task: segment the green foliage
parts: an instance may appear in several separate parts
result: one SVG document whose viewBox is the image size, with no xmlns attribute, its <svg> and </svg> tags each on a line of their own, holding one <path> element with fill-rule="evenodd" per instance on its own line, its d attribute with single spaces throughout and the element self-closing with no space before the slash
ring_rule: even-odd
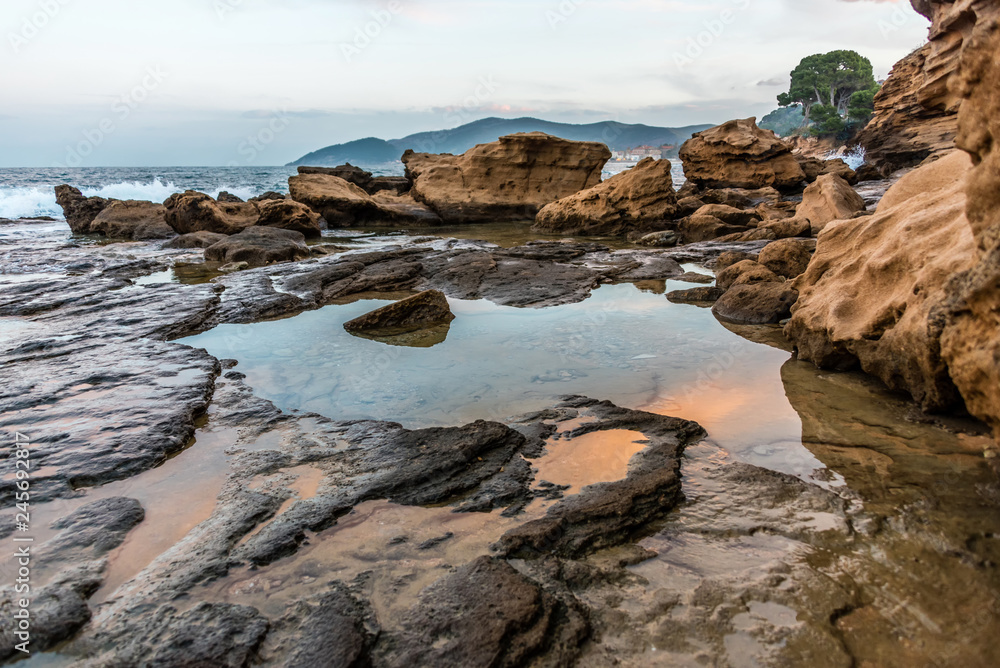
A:
<svg viewBox="0 0 1000 668">
<path fill-rule="evenodd" d="M 816 136 L 836 134 L 844 130 L 846 125 L 837 108 L 831 105 L 817 104 L 812 107 L 812 120 L 815 124 L 811 131 Z"/>
<path fill-rule="evenodd" d="M 840 117 L 847 117 L 852 96 L 860 91 L 868 91 L 877 87 L 871 62 L 854 51 L 841 50 L 823 54 L 816 54 L 804 58 L 791 74 L 791 85 L 789 91 L 778 96 L 778 105 L 785 106 L 800 104 L 804 107 L 805 119 L 811 119 L 816 106 L 821 105 L 833 108 Z M 832 123 L 832 119 L 825 116 L 824 120 Z M 863 100 L 859 99 L 859 112 Z"/>
<path fill-rule="evenodd" d="M 874 112 L 874 99 L 881 87 L 877 84 L 867 89 L 855 92 L 851 97 L 849 101 L 848 114 L 849 119 L 864 123 L 870 119 Z"/>
<path fill-rule="evenodd" d="M 791 135 L 802 128 L 805 123 L 805 118 L 803 109 L 801 105 L 796 104 L 794 105 L 780 108 L 768 114 L 759 122 L 758 126 L 764 129 L 770 130 L 783 137 Z"/>
</svg>

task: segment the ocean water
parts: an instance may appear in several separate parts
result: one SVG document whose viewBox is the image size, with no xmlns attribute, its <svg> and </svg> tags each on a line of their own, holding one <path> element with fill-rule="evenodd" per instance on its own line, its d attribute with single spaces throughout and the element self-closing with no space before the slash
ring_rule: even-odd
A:
<svg viewBox="0 0 1000 668">
<path fill-rule="evenodd" d="M 270 191 L 288 193 L 288 177 L 297 173 L 294 167 L 275 166 L 271 167 L 128 167 L 63 169 L 59 168 L 0 168 L 0 218 L 14 219 L 24 217 L 47 216 L 62 219 L 62 211 L 55 201 L 54 186 L 68 184 L 79 188 L 85 195 L 161 202 L 174 193 L 190 189 L 201 191 L 214 197 L 224 190 L 245 199 Z M 363 166 L 376 175 L 403 175 L 402 162 L 385 165 Z"/>
<path fill-rule="evenodd" d="M 54 191 L 56 185 L 68 184 L 78 188 L 87 196 L 162 202 L 174 193 L 190 189 L 204 192 L 214 197 L 224 190 L 245 200 L 268 191 L 288 193 L 287 179 L 296 173 L 296 168 L 280 166 L 262 167 L 169 167 L 53 168 L 0 168 L 0 218 L 13 219 L 46 216 L 62 219 L 62 211 L 56 202 Z M 401 162 L 377 165 L 358 165 L 378 176 L 402 176 L 405 170 Z M 602 173 L 605 179 L 631 168 L 635 164 L 610 162 Z M 674 183 L 677 188 L 684 180 L 680 162 L 674 160 Z"/>
</svg>

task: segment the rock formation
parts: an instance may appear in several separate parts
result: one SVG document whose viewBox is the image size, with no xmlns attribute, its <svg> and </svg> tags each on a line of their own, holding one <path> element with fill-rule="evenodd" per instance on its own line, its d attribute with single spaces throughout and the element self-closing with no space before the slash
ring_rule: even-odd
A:
<svg viewBox="0 0 1000 668">
<path fill-rule="evenodd" d="M 109 204 L 109 200 L 101 197 L 85 197 L 79 189 L 66 185 L 60 185 L 55 188 L 56 199 L 59 206 L 63 209 L 66 220 L 74 234 L 86 234 L 91 232 L 90 226 L 93 221 Z"/>
<path fill-rule="evenodd" d="M 611 155 L 607 147 L 599 143 L 570 141 L 535 132 L 505 136 L 492 143 L 479 145 L 458 156 L 407 152 L 402 157 L 413 186 L 412 193 L 415 199 L 428 205 L 446 222 L 455 223 L 533 220 L 544 206 L 600 184 L 602 168 Z"/>
<path fill-rule="evenodd" d="M 310 257 L 308 247 L 304 244 L 305 238 L 300 232 L 275 228 L 252 226 L 205 249 L 205 260 L 228 263 L 245 262 L 253 268 L 273 263 L 300 260 Z"/>
<path fill-rule="evenodd" d="M 807 178 L 792 152 L 792 147 L 777 137 L 774 133 L 757 127 L 755 117 L 741 120 L 733 120 L 711 129 L 696 134 L 681 147 L 680 154 L 687 179 L 695 185 L 713 188 L 741 188 L 750 189 L 773 187 L 781 190 L 796 189 Z"/>
<path fill-rule="evenodd" d="M 808 221 L 813 235 L 818 235 L 830 221 L 852 218 L 856 214 L 866 210 L 865 202 L 845 180 L 836 174 L 827 174 L 819 177 L 805 189 L 802 203 L 798 206 L 795 217 L 799 220 Z"/>
<path fill-rule="evenodd" d="M 271 227 L 296 231 L 301 233 L 307 238 L 316 238 L 321 237 L 320 216 L 304 204 L 291 200 L 271 200 L 256 203 L 259 213 L 259 219 L 255 225 L 266 227 Z"/>
<path fill-rule="evenodd" d="M 94 219 L 90 225 L 90 232 L 103 234 L 110 238 L 139 240 L 167 239 L 176 236 L 176 232 L 166 223 L 165 217 L 166 211 L 162 205 L 146 201 L 130 201 L 111 200 L 108 204 Z"/>
<path fill-rule="evenodd" d="M 399 195 L 404 194 L 410 190 L 411 185 L 409 180 L 405 177 L 383 176 L 375 177 L 372 173 L 347 163 L 338 167 L 331 168 L 302 166 L 298 167 L 298 174 L 325 174 L 339 177 L 361 188 L 366 192 L 373 195 L 379 192 L 387 191 Z"/>
<path fill-rule="evenodd" d="M 969 411 L 992 426 L 996 436 L 1000 441 L 1000 64 L 997 59 L 1000 48 L 1000 28 L 995 24 L 977 35 L 964 57 L 957 89 L 965 98 L 959 116 L 958 146 L 972 156 L 974 166 L 966 183 L 967 208 L 966 214 L 974 242 L 971 268 L 953 277 L 946 286 L 947 299 L 942 310 L 946 320 L 941 339 L 941 353 L 948 366 L 951 377 L 964 398 Z"/>
<path fill-rule="evenodd" d="M 971 163 L 966 153 L 957 153 L 910 173 L 888 191 L 873 216 L 830 223 L 821 233 L 814 257 L 805 274 L 794 282 L 801 295 L 786 333 L 798 348 L 800 357 L 826 368 L 849 368 L 857 364 L 894 389 L 908 392 L 926 409 L 946 409 L 958 403 L 958 394 L 940 354 L 941 321 L 932 315 L 945 298 L 944 285 L 953 274 L 970 269 L 975 243 L 965 212 L 964 191 Z"/>
<path fill-rule="evenodd" d="M 412 224 L 423 225 L 433 224 L 441 222 L 433 212 L 408 197 L 399 199 L 409 201 L 409 206 L 383 204 L 385 193 L 379 193 L 379 198 L 375 198 L 356 185 L 334 175 L 322 173 L 306 173 L 289 178 L 289 191 L 292 199 L 305 205 L 323 216 L 330 227 L 348 227 L 362 225 Z"/>
<path fill-rule="evenodd" d="M 172 195 L 163 203 L 166 209 L 166 222 L 180 235 L 203 231 L 229 235 L 236 234 L 246 228 L 255 225 L 259 216 L 254 203 L 219 202 L 206 194 L 192 190 Z"/>
<path fill-rule="evenodd" d="M 631 232 L 646 232 L 662 229 L 667 221 L 673 218 L 677 210 L 677 199 L 672 180 L 670 161 L 646 158 L 631 169 L 616 175 L 593 187 L 547 205 L 539 212 L 533 229 L 538 231 L 590 235 L 616 235 Z"/>
<path fill-rule="evenodd" d="M 347 332 L 381 336 L 405 333 L 449 323 L 456 318 L 451 311 L 447 299 L 443 293 L 437 290 L 429 290 L 381 308 L 346 323 L 344 327 Z"/>
<path fill-rule="evenodd" d="M 867 148 L 867 161 L 886 175 L 901 168 L 913 166 L 930 157 L 939 157 L 954 149 L 961 95 L 953 89 L 962 56 L 967 47 L 1000 13 L 1000 6 L 990 0 L 911 0 L 915 9 L 933 22 L 927 44 L 897 63 L 882 89 L 876 97 L 874 117 L 858 137 L 858 142 Z"/>
</svg>

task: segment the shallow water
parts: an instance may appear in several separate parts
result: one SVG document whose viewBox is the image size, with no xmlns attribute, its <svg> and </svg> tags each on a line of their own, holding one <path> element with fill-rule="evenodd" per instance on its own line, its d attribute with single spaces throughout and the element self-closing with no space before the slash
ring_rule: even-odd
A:
<svg viewBox="0 0 1000 668">
<path fill-rule="evenodd" d="M 786 399 L 778 370 L 788 353 L 748 341 L 719 326 L 709 310 L 669 303 L 664 296 L 624 284 L 602 286 L 585 302 L 543 309 L 520 309 L 479 301 L 449 300 L 456 316 L 445 341 L 431 348 L 406 348 L 355 337 L 343 330 L 344 323 L 388 303 L 370 300 L 328 307 L 289 319 L 246 325 L 227 325 L 179 342 L 207 350 L 218 358 L 237 358 L 250 386 L 282 409 L 314 412 L 339 420 L 370 419 L 397 421 L 410 428 L 459 425 L 479 419 L 498 420 L 546 408 L 568 394 L 591 396 L 631 408 L 643 408 L 697 420 L 720 442 L 747 462 L 806 477 L 822 465 L 801 445 L 799 420 Z M 667 289 L 683 289 L 691 284 L 668 281 Z"/>
</svg>

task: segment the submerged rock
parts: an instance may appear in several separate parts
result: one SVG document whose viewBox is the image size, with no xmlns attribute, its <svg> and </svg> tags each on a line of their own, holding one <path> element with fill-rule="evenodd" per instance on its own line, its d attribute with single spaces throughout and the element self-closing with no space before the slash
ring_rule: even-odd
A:
<svg viewBox="0 0 1000 668">
<path fill-rule="evenodd" d="M 569 141 L 537 132 L 508 135 L 493 143 L 478 145 L 459 156 L 406 152 L 402 158 L 413 184 L 412 194 L 415 199 L 428 205 L 447 223 L 490 222 L 533 220 L 544 206 L 600 184 L 602 167 L 612 157 L 608 148 L 601 143 Z"/>
<path fill-rule="evenodd" d="M 310 257 L 309 249 L 305 244 L 305 237 L 300 232 L 276 228 L 255 226 L 248 228 L 205 249 L 205 259 L 211 261 L 229 263 L 245 262 L 252 267 L 258 267 L 274 263 L 301 260 Z"/>
<path fill-rule="evenodd" d="M 344 328 L 352 334 L 364 334 L 370 336 L 392 336 L 416 331 L 450 323 L 455 317 L 451 311 L 447 299 L 443 293 L 437 290 L 429 290 L 384 307 L 345 323 Z"/>
<path fill-rule="evenodd" d="M 676 215 L 677 199 L 672 181 L 670 161 L 646 158 L 631 169 L 616 175 L 593 187 L 547 205 L 538 213 L 533 230 L 585 235 L 617 235 L 661 229 Z"/>
<path fill-rule="evenodd" d="M 696 134 L 681 147 L 680 154 L 687 179 L 695 185 L 713 188 L 753 188 L 772 187 L 782 190 L 799 188 L 806 177 L 797 160 L 792 154 L 792 147 L 777 137 L 775 133 L 757 128 L 755 118 L 730 121 L 722 125 Z"/>
</svg>

